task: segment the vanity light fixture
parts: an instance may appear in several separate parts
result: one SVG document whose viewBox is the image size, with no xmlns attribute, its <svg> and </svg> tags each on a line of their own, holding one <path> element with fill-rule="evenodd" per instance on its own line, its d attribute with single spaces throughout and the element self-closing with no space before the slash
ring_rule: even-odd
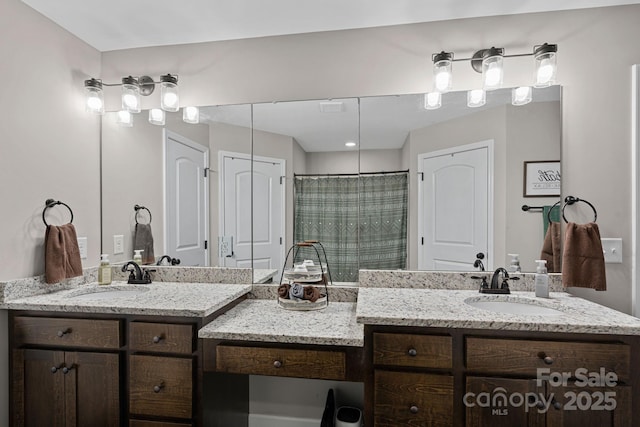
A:
<svg viewBox="0 0 640 427">
<path fill-rule="evenodd" d="M 346 143 L 345 141 L 345 146 L 351 148 L 356 146 L 357 144 L 355 142 L 351 141 L 347 141 Z"/>
<path fill-rule="evenodd" d="M 532 87 L 528 86 L 524 86 L 522 87 L 512 88 L 512 105 L 519 106 L 527 104 L 532 101 Z"/>
<path fill-rule="evenodd" d="M 166 111 L 171 112 L 177 112 L 179 109 L 179 98 L 177 84 L 177 77 L 168 74 L 160 77 L 161 99 L 161 108 Z"/>
<path fill-rule="evenodd" d="M 183 121 L 187 123 L 194 124 L 198 124 L 199 122 L 199 108 L 197 107 L 190 106 L 188 107 L 184 107 L 183 110 Z"/>
<path fill-rule="evenodd" d="M 435 91 L 437 92 L 430 92 L 425 94 L 424 103 L 424 108 L 428 110 L 432 110 L 440 108 L 442 104 L 442 93 Z"/>
<path fill-rule="evenodd" d="M 85 96 L 85 108 L 87 112 L 103 115 L 105 111 L 104 104 L 103 85 L 101 81 L 93 78 L 84 81 L 85 90 L 84 88 Z"/>
<path fill-rule="evenodd" d="M 149 121 L 151 124 L 158 125 L 165 125 L 165 113 L 162 109 L 154 108 L 149 110 Z"/>
<path fill-rule="evenodd" d="M 452 63 L 459 61 L 470 61 L 472 68 L 477 72 L 482 73 L 483 91 L 468 91 L 468 105 L 476 107 L 484 104 L 485 92 L 500 88 L 503 82 L 504 75 L 503 64 L 505 58 L 533 56 L 535 61 L 535 77 L 533 86 L 538 88 L 552 85 L 556 83 L 557 60 L 557 45 L 545 43 L 533 47 L 532 53 L 527 53 L 507 55 L 503 48 L 492 47 L 488 49 L 480 49 L 469 58 L 456 59 L 453 52 L 442 51 L 432 55 L 434 78 L 434 91 L 444 93 L 452 89 Z M 531 101 L 531 87 L 527 95 L 524 88 L 518 88 L 520 95 L 516 101 L 515 89 L 513 95 L 513 105 L 523 105 Z M 425 97 L 425 108 L 432 104 L 436 109 L 435 94 L 432 103 L 428 103 L 428 93 Z"/>
</svg>

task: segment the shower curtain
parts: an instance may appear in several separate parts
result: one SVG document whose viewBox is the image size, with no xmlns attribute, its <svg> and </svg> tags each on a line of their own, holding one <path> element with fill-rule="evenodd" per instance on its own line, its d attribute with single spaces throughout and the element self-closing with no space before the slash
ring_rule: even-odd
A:
<svg viewBox="0 0 640 427">
<path fill-rule="evenodd" d="M 358 268 L 383 269 L 406 269 L 407 213 L 408 189 L 407 184 L 407 172 L 389 174 L 371 174 L 353 175 L 295 176 L 294 181 L 295 190 L 294 241 L 319 240 L 326 249 L 332 280 L 336 282 L 351 282 L 358 281 Z M 314 251 L 305 249 L 300 251 L 296 261 L 304 259 L 318 259 Z"/>
</svg>

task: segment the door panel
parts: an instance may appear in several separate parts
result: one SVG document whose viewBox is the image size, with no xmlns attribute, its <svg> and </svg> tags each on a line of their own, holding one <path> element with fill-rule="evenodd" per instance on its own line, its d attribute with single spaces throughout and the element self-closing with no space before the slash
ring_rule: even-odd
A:
<svg viewBox="0 0 640 427">
<path fill-rule="evenodd" d="M 251 160 L 244 154 L 224 154 L 222 161 L 223 169 L 221 185 L 222 210 L 221 215 L 221 229 L 220 236 L 229 239 L 230 248 L 228 253 L 220 258 L 220 265 L 227 267 L 251 267 L 251 246 Z"/>
</svg>

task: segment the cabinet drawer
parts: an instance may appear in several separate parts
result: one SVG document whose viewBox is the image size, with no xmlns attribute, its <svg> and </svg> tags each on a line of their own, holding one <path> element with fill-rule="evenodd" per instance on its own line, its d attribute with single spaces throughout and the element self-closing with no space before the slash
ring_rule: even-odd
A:
<svg viewBox="0 0 640 427">
<path fill-rule="evenodd" d="M 374 333 L 373 338 L 373 352 L 374 364 L 379 365 L 436 368 L 450 369 L 452 366 L 452 340 L 450 336 L 439 336 L 404 334 Z"/>
<path fill-rule="evenodd" d="M 194 342 L 194 329 L 193 325 L 133 322 L 129 326 L 129 346 L 132 351 L 162 352 L 167 353 L 185 354 L 189 355 L 193 352 Z"/>
<path fill-rule="evenodd" d="M 95 320 L 41 317 L 23 317 L 19 316 L 14 318 L 14 337 L 18 345 L 30 344 L 41 345 L 53 345 L 57 347 L 75 347 L 109 349 L 118 349 L 122 344 L 122 334 L 119 320 Z"/>
<path fill-rule="evenodd" d="M 156 421 L 136 420 L 130 420 L 129 427 L 191 427 L 194 425 L 190 423 L 183 423 L 161 422 Z"/>
<path fill-rule="evenodd" d="M 216 370 L 223 372 L 232 373 L 264 375 L 339 380 L 344 380 L 346 375 L 346 357 L 344 352 L 269 348 L 246 347 L 220 345 L 216 346 Z"/>
<path fill-rule="evenodd" d="M 130 355 L 129 398 L 130 411 L 132 414 L 189 419 L 192 415 L 193 373 L 193 360 L 191 359 L 136 355 Z"/>
<path fill-rule="evenodd" d="M 453 425 L 453 401 L 454 383 L 453 376 L 376 370 L 374 376 L 374 426 L 420 426 L 441 427 Z"/>
<path fill-rule="evenodd" d="M 553 372 L 569 372 L 574 373 L 577 368 L 584 368 L 591 372 L 598 372 L 602 367 L 607 372 L 611 371 L 616 373 L 620 381 L 628 381 L 630 369 L 630 347 L 624 344 L 572 342 L 538 341 L 530 340 L 473 338 L 466 338 L 466 364 L 468 369 L 481 372 L 503 373 L 536 376 L 538 368 L 548 368 Z"/>
</svg>

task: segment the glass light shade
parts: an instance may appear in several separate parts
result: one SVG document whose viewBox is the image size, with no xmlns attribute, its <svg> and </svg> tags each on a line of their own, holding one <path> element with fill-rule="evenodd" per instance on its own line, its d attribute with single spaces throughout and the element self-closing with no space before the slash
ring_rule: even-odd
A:
<svg viewBox="0 0 640 427">
<path fill-rule="evenodd" d="M 489 56 L 483 59 L 482 64 L 482 72 L 483 86 L 484 90 L 494 90 L 500 88 L 503 82 L 503 59 L 502 55 L 492 55 L 494 56 Z"/>
<path fill-rule="evenodd" d="M 199 109 L 200 108 L 191 106 L 189 107 L 184 107 L 183 110 L 183 121 L 187 123 L 194 124 L 198 124 L 199 122 Z"/>
<path fill-rule="evenodd" d="M 157 108 L 153 109 L 149 109 L 149 121 L 151 124 L 158 125 L 165 125 L 165 113 L 162 109 L 158 109 Z"/>
<path fill-rule="evenodd" d="M 122 109 L 128 111 L 132 113 L 139 113 L 141 109 L 140 91 L 137 82 L 133 78 L 133 82 L 125 83 L 125 80 L 130 81 L 128 78 L 123 79 L 121 99 L 122 101 Z"/>
<path fill-rule="evenodd" d="M 433 59 L 434 65 L 433 70 L 435 91 L 443 93 L 450 91 L 452 88 L 452 65 L 453 53 L 448 53 L 443 51 L 443 52 L 434 55 Z"/>
<path fill-rule="evenodd" d="M 556 80 L 557 63 L 556 62 L 556 52 L 547 52 L 535 56 L 535 62 L 536 66 L 535 71 L 535 82 L 534 86 L 539 88 L 542 87 L 546 87 L 555 84 Z"/>
<path fill-rule="evenodd" d="M 442 104 L 442 94 L 439 92 L 432 92 L 425 94 L 424 103 L 424 107 L 428 110 L 432 110 L 440 108 Z"/>
<path fill-rule="evenodd" d="M 475 90 L 471 90 L 467 92 L 467 103 L 468 107 L 479 107 L 485 105 L 486 101 L 486 94 L 485 90 L 481 89 L 477 89 Z"/>
<path fill-rule="evenodd" d="M 169 74 L 160 77 L 161 83 L 160 82 L 161 94 L 161 108 L 166 111 L 171 112 L 177 112 L 179 109 L 179 99 L 177 82 L 177 78 Z"/>
<path fill-rule="evenodd" d="M 133 116 L 130 112 L 125 110 L 122 110 L 117 112 L 117 120 L 116 120 L 119 125 L 125 127 L 132 127 L 133 125 Z"/>
<path fill-rule="evenodd" d="M 512 105 L 519 106 L 527 104 L 532 101 L 532 88 L 528 86 L 524 87 L 518 87 L 512 89 Z"/>
<path fill-rule="evenodd" d="M 85 110 L 88 112 L 101 115 L 105 113 L 104 104 L 104 98 L 102 88 L 100 84 L 100 87 L 90 86 L 85 86 Z"/>
</svg>

